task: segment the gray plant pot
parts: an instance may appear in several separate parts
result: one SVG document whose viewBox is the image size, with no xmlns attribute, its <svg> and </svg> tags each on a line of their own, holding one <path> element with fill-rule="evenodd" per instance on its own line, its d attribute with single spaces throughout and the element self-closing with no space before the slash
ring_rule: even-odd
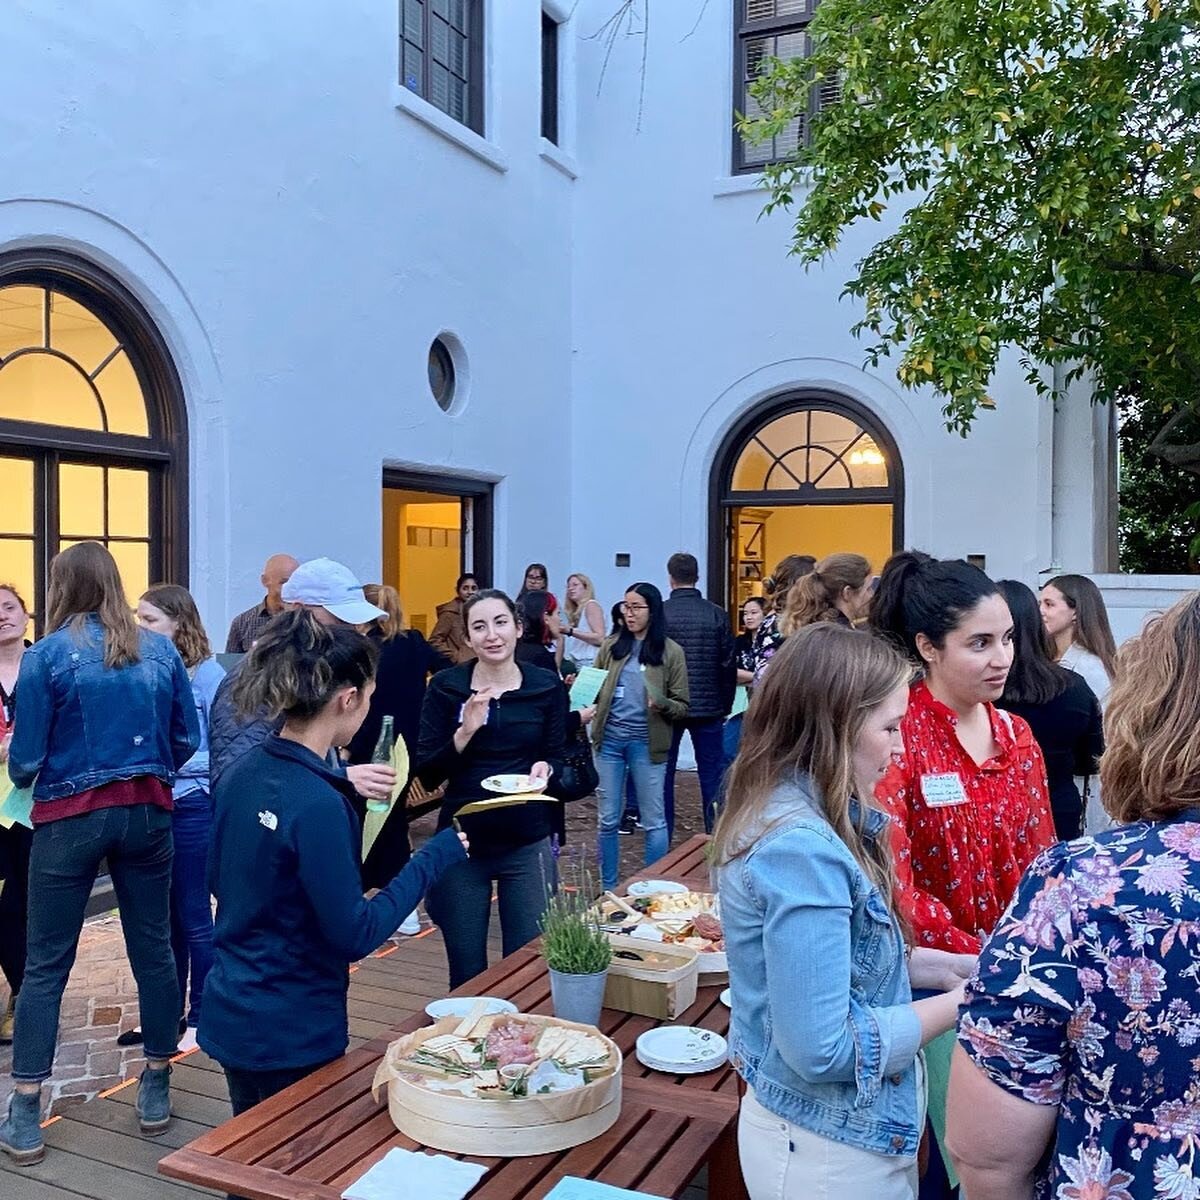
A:
<svg viewBox="0 0 1200 1200">
<path fill-rule="evenodd" d="M 596 1026 L 599 1022 L 609 969 L 591 974 L 567 974 L 549 967 L 554 1014 L 561 1019 Z"/>
</svg>

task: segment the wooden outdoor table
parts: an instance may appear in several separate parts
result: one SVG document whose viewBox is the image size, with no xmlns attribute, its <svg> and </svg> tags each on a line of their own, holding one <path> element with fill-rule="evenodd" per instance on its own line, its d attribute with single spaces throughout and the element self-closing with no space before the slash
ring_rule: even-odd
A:
<svg viewBox="0 0 1200 1200">
<path fill-rule="evenodd" d="M 488 1172 L 470 1194 L 470 1200 L 535 1200 L 546 1195 L 562 1176 L 573 1175 L 671 1198 L 680 1196 L 703 1165 L 707 1165 L 711 1200 L 745 1200 L 737 1154 L 738 1075 L 728 1066 L 702 1075 L 671 1076 L 645 1069 L 633 1056 L 636 1038 L 659 1021 L 605 1009 L 599 1027 L 620 1046 L 624 1057 L 621 1116 L 613 1127 L 593 1140 L 563 1152 L 523 1158 L 469 1158 L 488 1167 Z M 159 1170 L 172 1178 L 226 1190 L 256 1200 L 332 1200 L 392 1148 L 425 1149 L 396 1130 L 386 1109 L 370 1096 L 377 1063 L 390 1041 L 429 1022 L 421 1012 L 398 1027 L 391 1036 L 374 1040 L 161 1160 Z M 544 961 L 532 943 L 497 963 L 453 994 L 498 996 L 511 1000 L 523 1012 L 551 1014 L 549 975 Z M 703 834 L 672 851 L 643 876 L 675 879 L 708 890 Z M 701 986 L 694 1006 L 678 1020 L 727 1034 L 729 1013 L 719 1000 L 721 986 Z"/>
</svg>

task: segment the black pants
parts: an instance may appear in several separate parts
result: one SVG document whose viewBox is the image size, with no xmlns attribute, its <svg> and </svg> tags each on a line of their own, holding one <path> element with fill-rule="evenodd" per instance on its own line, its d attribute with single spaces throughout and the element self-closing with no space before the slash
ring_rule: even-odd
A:
<svg viewBox="0 0 1200 1200">
<path fill-rule="evenodd" d="M 549 837 L 499 854 L 479 853 L 448 868 L 426 894 L 426 911 L 443 932 L 450 971 L 450 988 L 455 989 L 487 968 L 487 942 L 492 905 L 493 882 L 497 890 L 503 954 L 507 957 L 539 935 L 539 921 L 546 908 L 549 891 L 557 885 L 556 868 Z"/>
<path fill-rule="evenodd" d="M 33 831 L 19 824 L 15 824 L 8 830 L 0 831 L 0 857 L 3 861 L 4 888 L 0 891 L 0 968 L 14 996 L 20 991 L 24 977 L 27 945 L 28 875 Z"/>
<path fill-rule="evenodd" d="M 74 962 L 88 899 L 102 860 L 107 860 L 117 898 L 126 949 L 137 984 L 146 1058 L 166 1060 L 177 1052 L 180 1003 L 174 960 L 170 944 L 169 895 L 173 849 L 171 813 L 152 805 L 143 804 L 100 810 L 43 824 L 34 832 L 29 871 L 30 890 L 27 968 L 16 1010 L 13 1078 L 38 1083 L 51 1075 L 63 993 Z"/>
</svg>

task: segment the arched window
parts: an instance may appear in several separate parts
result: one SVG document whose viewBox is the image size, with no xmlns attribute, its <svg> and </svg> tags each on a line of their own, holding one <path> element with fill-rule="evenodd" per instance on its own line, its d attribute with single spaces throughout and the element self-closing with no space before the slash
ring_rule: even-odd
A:
<svg viewBox="0 0 1200 1200">
<path fill-rule="evenodd" d="M 710 592 L 724 594 L 733 612 L 749 597 L 763 594 L 763 585 L 773 565 L 787 554 L 810 554 L 818 558 L 836 551 L 862 552 L 878 569 L 891 551 L 902 544 L 902 470 L 898 451 L 889 433 L 868 412 L 844 397 L 823 393 L 794 393 L 770 400 L 738 424 L 725 439 L 714 466 L 710 552 Z"/>
<path fill-rule="evenodd" d="M 142 307 L 127 290 L 86 261 L 54 252 L 22 252 L 0 258 L 0 497 L 0 580 L 19 587 L 40 618 L 44 612 L 47 565 L 56 552 L 82 540 L 96 540 L 106 544 L 117 560 L 131 603 L 153 581 L 166 578 L 186 584 L 186 425 L 179 381 L 162 339 Z"/>
</svg>

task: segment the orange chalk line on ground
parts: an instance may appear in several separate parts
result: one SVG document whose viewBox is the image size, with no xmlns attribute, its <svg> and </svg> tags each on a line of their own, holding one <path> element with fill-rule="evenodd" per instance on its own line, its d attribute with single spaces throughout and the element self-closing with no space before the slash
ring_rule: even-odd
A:
<svg viewBox="0 0 1200 1200">
<path fill-rule="evenodd" d="M 49 1118 L 40 1124 L 40 1128 L 44 1129 L 57 1122 L 62 1120 L 60 1114 Z"/>
<path fill-rule="evenodd" d="M 182 1052 L 169 1060 L 171 1063 L 175 1063 L 199 1051 L 200 1047 L 197 1045 Z"/>
<path fill-rule="evenodd" d="M 119 1084 L 98 1094 L 98 1098 L 107 1098 L 128 1087 L 136 1083 L 137 1078 L 130 1078 Z"/>
</svg>

